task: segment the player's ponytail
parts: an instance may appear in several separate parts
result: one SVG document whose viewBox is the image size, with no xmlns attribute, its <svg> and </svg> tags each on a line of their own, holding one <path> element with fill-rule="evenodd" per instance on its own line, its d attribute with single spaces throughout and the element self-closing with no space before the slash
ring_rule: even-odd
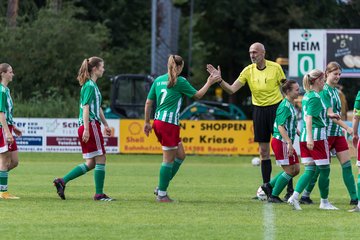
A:
<svg viewBox="0 0 360 240">
<path fill-rule="evenodd" d="M 313 69 L 315 70 L 312 70 L 307 74 L 304 75 L 303 80 L 303 87 L 306 92 L 310 91 L 312 87 L 312 86 L 316 80 L 324 76 L 323 72 L 317 69 Z"/>
<path fill-rule="evenodd" d="M 170 55 L 168 59 L 168 77 L 169 75 L 168 83 L 167 87 L 169 88 L 173 87 L 176 83 L 178 75 L 180 74 L 183 68 L 184 63 L 182 57 L 177 55 Z"/>
<path fill-rule="evenodd" d="M 90 75 L 94 67 L 98 67 L 102 61 L 104 60 L 98 57 L 90 57 L 92 58 L 84 59 L 78 72 L 77 80 L 79 81 L 80 86 L 81 86 L 91 77 Z"/>
</svg>

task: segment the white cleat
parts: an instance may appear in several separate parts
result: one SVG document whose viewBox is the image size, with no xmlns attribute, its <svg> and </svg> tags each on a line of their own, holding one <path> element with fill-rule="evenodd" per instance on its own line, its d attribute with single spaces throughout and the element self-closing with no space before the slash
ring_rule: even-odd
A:
<svg viewBox="0 0 360 240">
<path fill-rule="evenodd" d="M 334 206 L 329 202 L 327 203 L 321 203 L 319 207 L 320 209 L 327 210 L 338 210 L 340 209 Z"/>
<path fill-rule="evenodd" d="M 292 205 L 294 210 L 302 210 L 302 207 L 301 209 L 300 204 L 298 200 L 294 198 L 293 194 L 288 200 L 288 202 L 287 200 L 288 204 Z"/>
<path fill-rule="evenodd" d="M 360 212 L 360 209 L 357 205 L 356 207 L 350 210 L 347 211 L 349 212 Z"/>
</svg>

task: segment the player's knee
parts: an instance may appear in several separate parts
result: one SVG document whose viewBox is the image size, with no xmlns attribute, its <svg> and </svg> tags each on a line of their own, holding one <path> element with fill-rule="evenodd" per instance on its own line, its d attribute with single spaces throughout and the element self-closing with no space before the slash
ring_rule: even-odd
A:
<svg viewBox="0 0 360 240">
<path fill-rule="evenodd" d="M 19 163 L 18 161 L 14 161 L 13 163 L 12 161 L 12 169 L 18 167 Z"/>
<path fill-rule="evenodd" d="M 181 160 L 185 160 L 186 156 L 186 155 L 183 151 L 182 153 L 178 153 L 176 156 L 176 158 Z"/>
</svg>

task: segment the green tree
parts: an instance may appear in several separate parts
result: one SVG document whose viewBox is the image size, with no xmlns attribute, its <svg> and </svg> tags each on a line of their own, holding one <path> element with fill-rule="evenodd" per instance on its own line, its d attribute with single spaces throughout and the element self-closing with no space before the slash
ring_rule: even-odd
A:
<svg viewBox="0 0 360 240">
<path fill-rule="evenodd" d="M 335 0 L 295 0 L 291 1 L 285 0 L 226 0 L 222 1 L 210 0 L 196 0 L 194 10 L 194 23 L 193 55 L 194 61 L 192 71 L 194 81 L 204 81 L 207 74 L 204 67 L 206 63 L 222 66 L 223 78 L 231 83 L 236 79 L 243 68 L 250 63 L 248 49 L 252 42 L 263 42 L 267 50 L 266 59 L 273 60 L 280 56 L 288 57 L 288 29 L 293 28 L 338 28 L 359 27 L 359 3 L 352 1 L 348 4 Z M 248 102 L 249 90 L 246 86 L 233 96 L 224 95 L 229 101 L 242 105 Z M 181 54 L 187 55 L 188 47 L 187 42 L 188 24 L 182 26 Z M 176 4 L 181 7 L 184 18 L 189 18 L 189 1 L 176 0 Z"/>
<path fill-rule="evenodd" d="M 4 20 L 2 24 L 3 33 L 0 37 L 0 42 L 1 62 L 8 62 L 13 65 L 16 72 L 15 82 L 11 86 L 16 89 L 16 93 L 21 95 L 23 99 L 27 99 L 33 95 L 33 92 L 45 93 L 49 87 L 57 88 L 59 91 L 68 92 L 70 96 L 78 95 L 78 84 L 76 80 L 77 72 L 83 59 L 94 55 L 103 56 L 103 49 L 105 49 L 109 43 L 109 33 L 106 27 L 99 23 L 94 23 L 80 20 L 73 17 L 79 11 L 70 6 L 66 6 L 62 11 L 61 14 L 57 14 L 53 11 L 47 8 L 41 9 L 33 22 L 21 22 L 16 29 L 11 29 L 5 26 Z"/>
</svg>

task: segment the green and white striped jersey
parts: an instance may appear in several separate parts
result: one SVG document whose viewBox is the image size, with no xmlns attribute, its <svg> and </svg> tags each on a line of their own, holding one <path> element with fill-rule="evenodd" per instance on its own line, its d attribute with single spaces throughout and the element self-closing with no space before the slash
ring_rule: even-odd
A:
<svg viewBox="0 0 360 240">
<path fill-rule="evenodd" d="M 284 98 L 278 107 L 276 112 L 276 116 L 274 124 L 273 133 L 273 137 L 283 141 L 283 139 L 279 131 L 278 126 L 283 126 L 286 130 L 288 135 L 292 142 L 294 142 L 294 138 L 295 140 L 297 126 L 296 111 L 293 105 L 288 99 Z"/>
<path fill-rule="evenodd" d="M 0 84 L 0 112 L 4 112 L 7 124 L 9 125 L 13 125 L 14 124 L 13 117 L 13 102 L 10 93 L 10 89 L 2 84 Z M 0 125 L 1 127 L 1 123 Z"/>
<path fill-rule="evenodd" d="M 171 88 L 167 88 L 168 80 L 168 74 L 165 74 L 155 79 L 153 83 L 147 98 L 150 100 L 156 101 L 157 105 L 155 113 L 154 119 L 173 124 L 179 125 L 179 112 L 182 104 L 182 100 L 183 94 L 189 97 L 192 97 L 196 94 L 197 90 L 193 88 L 189 82 L 183 77 L 179 76 L 175 85 Z"/>
<path fill-rule="evenodd" d="M 332 107 L 334 113 L 341 115 L 341 103 L 339 94 L 338 89 L 332 87 L 327 84 L 325 84 L 324 88 L 319 94 L 321 97 L 327 108 Z M 327 136 L 342 136 L 344 135 L 342 130 L 340 126 L 332 121 L 331 119 L 327 117 L 326 119 L 327 129 Z"/>
<path fill-rule="evenodd" d="M 360 116 L 360 91 L 358 91 L 354 104 L 354 116 Z"/>
<path fill-rule="evenodd" d="M 83 125 L 83 106 L 85 105 L 89 105 L 89 121 L 91 121 L 95 120 L 99 122 L 101 122 L 100 115 L 100 109 L 102 100 L 102 96 L 97 85 L 93 80 L 89 79 L 88 79 L 82 87 L 81 89 L 80 98 L 80 102 L 79 121 L 79 125 Z"/>
<path fill-rule="evenodd" d="M 307 142 L 306 124 L 305 117 L 308 116 L 312 116 L 312 136 L 314 141 L 323 140 L 327 139 L 326 130 L 326 111 L 327 109 L 319 94 L 312 90 L 304 94 L 302 101 L 302 109 L 303 127 L 301 131 L 300 142 Z"/>
</svg>

